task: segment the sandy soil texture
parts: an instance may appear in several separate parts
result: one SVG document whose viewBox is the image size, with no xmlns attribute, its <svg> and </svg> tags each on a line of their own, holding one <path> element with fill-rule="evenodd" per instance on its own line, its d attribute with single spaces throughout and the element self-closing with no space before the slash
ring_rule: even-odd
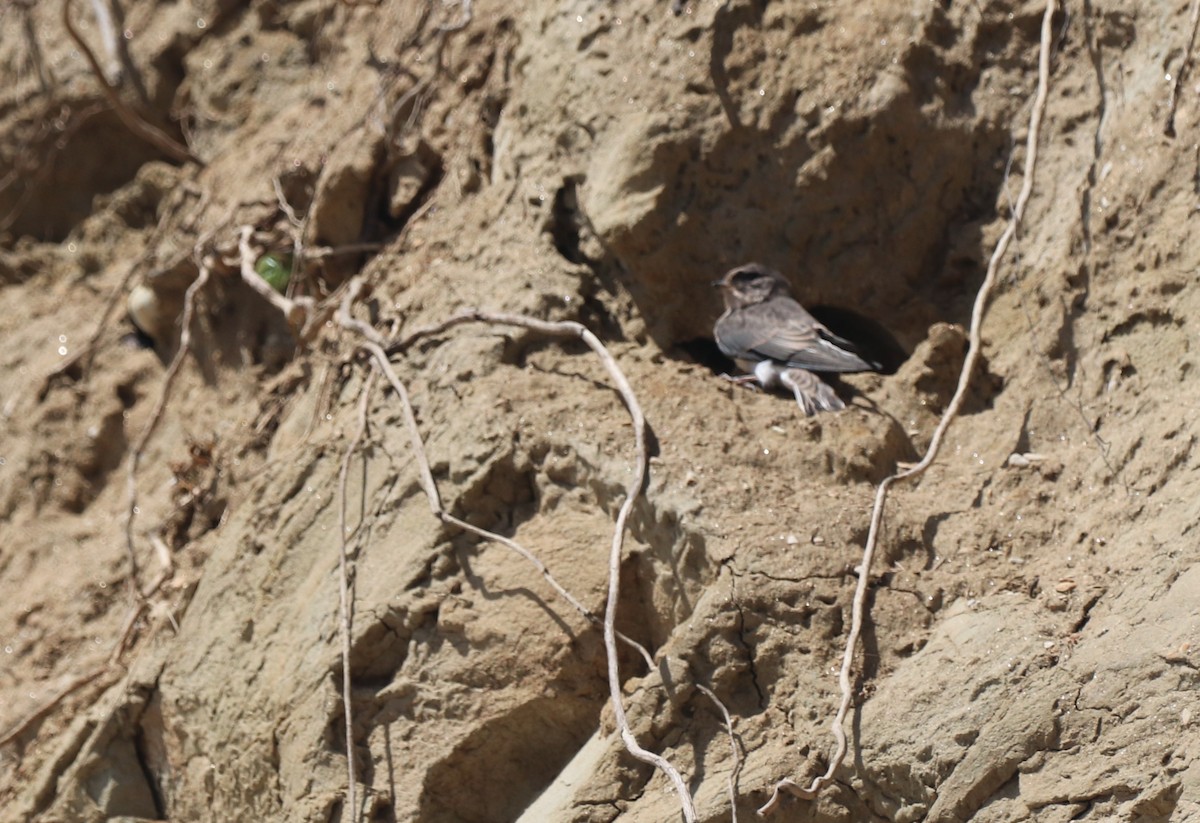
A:
<svg viewBox="0 0 1200 823">
<path fill-rule="evenodd" d="M 650 477 L 628 520 L 616 627 L 653 653 L 653 666 L 622 645 L 619 672 L 633 734 L 683 773 L 702 821 L 750 820 L 783 776 L 803 782 L 826 769 L 851 602 L 876 483 L 923 452 L 959 378 L 972 302 L 1021 184 L 1044 4 L 1012 1 L 898 3 L 882 0 L 506 3 L 78 0 L 0 4 L 0 551 L 0 821 L 205 820 L 656 823 L 682 818 L 664 775 L 628 756 L 614 728 L 602 631 L 561 598 L 527 559 L 431 515 L 399 404 L 338 314 L 353 277 L 367 286 L 345 304 L 354 319 L 390 341 L 469 307 L 587 325 L 625 373 L 650 426 Z M 1200 819 L 1200 497 L 1196 314 L 1200 314 L 1200 76 L 1192 65 L 1193 5 L 1071 0 L 1054 18 L 1049 95 L 1030 209 L 1002 265 L 984 323 L 982 361 L 935 465 L 890 495 L 856 664 L 849 756 L 817 800 L 785 799 L 772 819 L 784 821 L 1180 821 Z M 604 613 L 612 526 L 635 468 L 630 418 L 599 360 L 580 342 L 474 323 L 423 338 L 391 358 L 409 394 L 446 511 L 525 545 L 588 610 Z M 850 408 L 805 419 L 791 398 L 731 385 L 711 331 L 722 306 L 711 280 L 751 259 L 781 269 L 812 312 L 888 366 L 833 383 Z M 346 471 L 346 538 L 354 589 L 349 655 L 352 752 L 347 753 L 340 626 L 341 474 L 365 389 L 366 429 Z M 292 317 L 250 285 L 254 269 L 286 274 Z M 188 289 L 193 294 L 189 349 L 178 359 Z M 347 808 L 347 756 L 355 762 L 357 809 Z M 63 24 L 64 9 L 109 89 Z M 729 710 L 737 755 L 720 712 L 706 688 Z M 95 14 L 112 8 L 112 40 Z"/>
</svg>

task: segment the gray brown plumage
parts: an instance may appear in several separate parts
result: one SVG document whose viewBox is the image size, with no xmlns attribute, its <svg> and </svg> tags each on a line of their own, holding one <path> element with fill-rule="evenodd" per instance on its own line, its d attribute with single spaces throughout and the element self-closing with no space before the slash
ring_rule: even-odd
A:
<svg viewBox="0 0 1200 823">
<path fill-rule="evenodd" d="M 713 284 L 722 289 L 726 309 L 714 326 L 714 336 L 721 351 L 734 360 L 765 388 L 783 387 L 791 390 L 805 414 L 811 415 L 821 410 L 835 411 L 844 408 L 844 402 L 812 372 L 857 372 L 878 370 L 878 365 L 868 361 L 854 351 L 853 344 L 835 335 L 792 298 L 788 281 L 778 272 L 756 263 L 750 263 L 731 270 Z"/>
</svg>

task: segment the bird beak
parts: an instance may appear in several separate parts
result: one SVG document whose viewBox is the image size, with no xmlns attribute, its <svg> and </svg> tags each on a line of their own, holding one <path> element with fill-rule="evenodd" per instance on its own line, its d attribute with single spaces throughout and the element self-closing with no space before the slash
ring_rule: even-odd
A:
<svg viewBox="0 0 1200 823">
<path fill-rule="evenodd" d="M 723 288 L 725 284 L 722 278 L 711 281 L 710 285 L 715 288 Z"/>
</svg>

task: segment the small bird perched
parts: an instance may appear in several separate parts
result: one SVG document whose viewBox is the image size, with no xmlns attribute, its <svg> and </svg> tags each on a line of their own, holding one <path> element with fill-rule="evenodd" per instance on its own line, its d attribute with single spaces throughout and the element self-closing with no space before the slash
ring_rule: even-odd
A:
<svg viewBox="0 0 1200 823">
<path fill-rule="evenodd" d="M 735 380 L 739 382 L 757 381 L 763 388 L 784 387 L 791 390 L 804 413 L 811 416 L 819 411 L 835 411 L 845 408 L 845 404 L 813 371 L 846 373 L 879 370 L 879 364 L 868 361 L 855 352 L 853 344 L 833 334 L 791 297 L 789 283 L 779 272 L 757 263 L 749 263 L 731 270 L 712 284 L 722 290 L 726 309 L 714 325 L 714 337 L 721 351 L 738 362 L 739 367 L 754 373 Z"/>
</svg>

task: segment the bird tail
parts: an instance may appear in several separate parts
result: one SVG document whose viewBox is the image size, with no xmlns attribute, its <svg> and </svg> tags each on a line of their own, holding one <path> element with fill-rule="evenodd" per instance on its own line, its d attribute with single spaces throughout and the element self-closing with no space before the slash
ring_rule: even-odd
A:
<svg viewBox="0 0 1200 823">
<path fill-rule="evenodd" d="M 831 387 L 822 381 L 812 372 L 802 369 L 793 367 L 782 370 L 779 376 L 780 382 L 792 391 L 799 406 L 808 417 L 822 411 L 837 411 L 845 408 L 845 404 L 836 394 Z"/>
</svg>

